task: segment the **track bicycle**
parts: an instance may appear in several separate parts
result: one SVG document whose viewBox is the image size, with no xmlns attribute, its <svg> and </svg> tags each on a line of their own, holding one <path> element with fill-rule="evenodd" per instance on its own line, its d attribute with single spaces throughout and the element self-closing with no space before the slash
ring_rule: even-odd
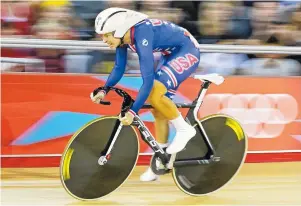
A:
<svg viewBox="0 0 301 206">
<path fill-rule="evenodd" d="M 245 160 L 247 148 L 247 137 L 240 124 L 237 120 L 230 116 L 223 114 L 215 114 L 198 119 L 197 115 L 200 108 L 206 92 L 212 82 L 217 85 L 223 83 L 224 78 L 216 74 L 211 74 L 207 75 L 195 75 L 194 78 L 203 81 L 201 88 L 196 99 L 190 104 L 176 104 L 178 108 L 190 108 L 184 120 L 196 128 L 197 134 L 189 141 L 184 149 L 176 154 L 171 155 L 166 153 L 158 144 L 150 131 L 137 114 L 134 119 L 133 123 L 129 126 L 125 126 L 119 121 L 118 116 L 106 116 L 95 119 L 81 127 L 70 139 L 63 153 L 60 164 L 60 175 L 62 184 L 65 190 L 73 197 L 80 200 L 94 200 L 105 196 L 111 193 L 117 189 L 125 182 L 132 172 L 136 165 L 139 154 L 139 136 L 147 143 L 154 153 L 151 159 L 151 167 L 154 173 L 161 175 L 171 172 L 175 183 L 179 189 L 189 195 L 196 196 L 200 196 L 209 194 L 220 189 L 228 183 L 237 174 Z M 130 95 L 121 89 L 114 87 L 108 87 L 109 91 L 113 91 L 123 98 L 121 109 L 122 117 L 129 110 L 134 102 Z M 99 102 L 104 105 L 111 105 L 107 100 Z M 144 104 L 143 109 L 151 108 L 151 105 Z M 95 92 L 105 88 L 99 87 Z"/>
</svg>

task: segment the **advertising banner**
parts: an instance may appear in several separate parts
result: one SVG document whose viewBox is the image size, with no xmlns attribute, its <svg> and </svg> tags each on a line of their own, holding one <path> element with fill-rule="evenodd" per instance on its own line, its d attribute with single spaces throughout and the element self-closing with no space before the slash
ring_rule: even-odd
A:
<svg viewBox="0 0 301 206">
<path fill-rule="evenodd" d="M 95 75 L 23 74 L 1 74 L 1 157 L 34 155 L 51 156 L 60 156 L 71 136 L 82 126 L 95 118 L 107 115 L 119 115 L 122 98 L 115 94 L 109 93 L 106 98 L 113 103 L 109 106 L 98 105 L 91 102 L 89 95 L 96 87 L 104 85 L 108 76 Z M 248 153 L 283 152 L 301 152 L 301 77 L 275 77 L 271 78 L 255 77 L 226 77 L 224 83 L 218 86 L 212 84 L 209 88 L 199 113 L 199 117 L 217 113 L 226 113 L 238 119 L 242 125 L 249 138 Z M 173 101 L 180 103 L 190 103 L 196 98 L 201 86 L 201 82 L 191 77 L 180 86 Z M 141 77 L 131 76 L 124 76 L 117 86 L 125 90 L 135 99 L 143 82 Z M 141 109 L 139 115 L 154 135 L 154 119 L 149 109 Z M 140 139 L 140 155 L 151 153 L 150 148 Z M 174 131 L 171 126 L 169 141 L 173 140 Z M 189 109 L 180 109 L 184 117 Z"/>
</svg>

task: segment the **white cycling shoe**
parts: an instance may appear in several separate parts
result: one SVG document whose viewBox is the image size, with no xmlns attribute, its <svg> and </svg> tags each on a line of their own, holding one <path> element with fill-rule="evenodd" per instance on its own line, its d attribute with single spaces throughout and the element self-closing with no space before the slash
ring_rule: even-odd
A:
<svg viewBox="0 0 301 206">
<path fill-rule="evenodd" d="M 140 177 L 140 181 L 144 182 L 155 181 L 159 178 L 159 175 L 157 175 L 153 172 L 151 168 L 149 167 L 146 172 L 143 173 Z"/>
<path fill-rule="evenodd" d="M 174 138 L 174 139 L 171 144 L 167 147 L 166 152 L 169 154 L 174 154 L 178 152 L 179 152 L 184 149 L 189 140 L 193 138 L 196 134 L 196 132 L 195 128 L 190 125 L 188 125 L 184 128 L 180 128 L 182 129 L 177 130 L 176 135 Z"/>
<path fill-rule="evenodd" d="M 159 175 L 156 175 L 149 166 L 148 168 L 140 177 L 140 181 L 147 182 L 151 181 L 155 181 L 159 179 Z M 159 146 L 160 145 L 162 149 L 166 149 L 167 148 L 169 144 L 168 143 L 164 144 L 160 144 L 159 142 Z M 156 165 L 157 164 L 159 165 L 160 163 L 156 161 Z"/>
</svg>

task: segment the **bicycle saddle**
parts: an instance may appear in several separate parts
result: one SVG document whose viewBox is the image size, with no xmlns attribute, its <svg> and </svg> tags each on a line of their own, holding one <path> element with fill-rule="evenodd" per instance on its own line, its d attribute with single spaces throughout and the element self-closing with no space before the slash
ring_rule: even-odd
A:
<svg viewBox="0 0 301 206">
<path fill-rule="evenodd" d="M 208 81 L 213 83 L 217 85 L 219 85 L 223 83 L 224 81 L 224 77 L 221 76 L 215 73 L 211 73 L 213 74 L 201 75 L 196 75 L 192 76 L 195 78 L 193 79 L 198 79 L 202 81 Z"/>
</svg>

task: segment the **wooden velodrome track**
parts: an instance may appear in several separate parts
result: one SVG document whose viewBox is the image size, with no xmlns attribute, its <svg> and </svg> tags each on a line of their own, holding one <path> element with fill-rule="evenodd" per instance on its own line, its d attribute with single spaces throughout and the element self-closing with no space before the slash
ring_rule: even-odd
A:
<svg viewBox="0 0 301 206">
<path fill-rule="evenodd" d="M 1 168 L 1 204 L 4 205 L 301 205 L 301 162 L 289 162 L 287 163 L 249 163 L 244 165 L 236 178 L 224 188 L 208 196 L 200 197 L 191 197 L 180 191 L 175 185 L 172 179 L 171 175 L 162 176 L 159 181 L 146 183 L 139 182 L 139 176 L 147 167 L 138 166 L 124 185 L 114 192 L 102 199 L 85 202 L 74 199 L 66 193 L 60 182 L 59 175 L 59 168 Z"/>
</svg>

